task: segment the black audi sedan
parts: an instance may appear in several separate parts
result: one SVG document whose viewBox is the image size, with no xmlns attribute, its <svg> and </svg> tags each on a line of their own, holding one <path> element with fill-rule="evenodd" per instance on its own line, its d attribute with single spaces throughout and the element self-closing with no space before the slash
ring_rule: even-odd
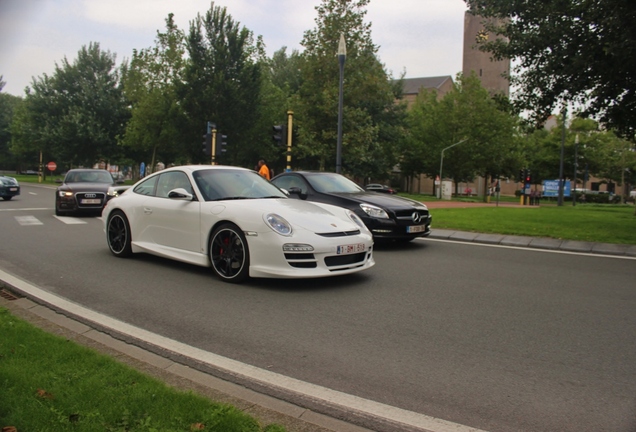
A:
<svg viewBox="0 0 636 432">
<path fill-rule="evenodd" d="M 63 181 L 57 180 L 60 184 L 57 188 L 55 194 L 55 215 L 61 216 L 73 213 L 88 213 L 101 214 L 106 201 L 119 192 L 116 187 L 124 182 L 122 181 L 116 182 L 109 171 L 101 169 L 73 169 L 68 171 Z"/>
<path fill-rule="evenodd" d="M 358 215 L 372 233 L 375 240 L 387 240 L 410 241 L 418 237 L 428 236 L 431 232 L 430 227 L 432 219 L 428 209 L 423 203 L 395 195 L 372 192 L 367 192 L 354 182 L 343 176 L 335 173 L 298 171 L 281 173 L 271 180 L 273 184 L 289 193 L 291 197 L 299 199 L 330 204 L 350 209 Z"/>
<path fill-rule="evenodd" d="M 19 183 L 15 178 L 7 176 L 0 175 L 0 196 L 2 199 L 7 201 L 12 199 L 15 196 L 20 195 L 20 187 Z"/>
</svg>

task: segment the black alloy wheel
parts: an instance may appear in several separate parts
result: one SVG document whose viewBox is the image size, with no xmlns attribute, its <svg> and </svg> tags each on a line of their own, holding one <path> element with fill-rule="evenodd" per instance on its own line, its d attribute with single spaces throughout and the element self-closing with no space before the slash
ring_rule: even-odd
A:
<svg viewBox="0 0 636 432">
<path fill-rule="evenodd" d="M 215 229 L 211 237 L 209 248 L 209 256 L 214 272 L 223 280 L 228 282 L 237 283 L 244 281 L 249 276 L 249 251 L 246 239 L 242 231 L 236 225 L 227 223 L 220 226 Z"/>
<path fill-rule="evenodd" d="M 112 254 L 118 257 L 127 257 L 132 255 L 131 242 L 130 226 L 126 217 L 122 211 L 114 211 L 109 217 L 107 225 L 107 240 L 109 248 Z"/>
</svg>

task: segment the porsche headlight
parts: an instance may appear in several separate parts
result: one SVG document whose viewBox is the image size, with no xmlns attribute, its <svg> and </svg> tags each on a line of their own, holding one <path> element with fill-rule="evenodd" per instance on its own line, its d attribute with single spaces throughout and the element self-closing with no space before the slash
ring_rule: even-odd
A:
<svg viewBox="0 0 636 432">
<path fill-rule="evenodd" d="M 366 227 L 361 219 L 353 212 L 349 210 L 346 211 L 346 212 L 349 218 L 356 224 L 361 228 L 366 228 Z"/>
<path fill-rule="evenodd" d="M 292 228 L 290 224 L 284 218 L 279 215 L 275 214 L 268 214 L 263 217 L 266 223 L 272 230 L 281 235 L 286 236 L 291 236 L 292 232 Z"/>
<path fill-rule="evenodd" d="M 386 211 L 379 207 L 372 205 L 362 203 L 364 204 L 360 204 L 361 209 L 371 217 L 383 219 L 388 219 L 389 217 Z"/>
</svg>

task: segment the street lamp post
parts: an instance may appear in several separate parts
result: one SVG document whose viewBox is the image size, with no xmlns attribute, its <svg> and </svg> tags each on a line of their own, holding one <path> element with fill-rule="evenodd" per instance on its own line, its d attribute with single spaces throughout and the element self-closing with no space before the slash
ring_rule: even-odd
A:
<svg viewBox="0 0 636 432">
<path fill-rule="evenodd" d="M 342 130 L 343 108 L 343 91 L 344 71 L 344 67 L 346 56 L 346 48 L 344 36 L 345 35 L 341 34 L 338 49 L 337 55 L 339 63 L 339 68 L 340 72 L 339 79 L 339 101 L 338 114 L 337 137 L 336 173 L 341 173 L 342 143 Z"/>
<path fill-rule="evenodd" d="M 438 198 L 442 199 L 441 198 L 441 187 L 443 179 L 442 175 L 443 161 L 444 154 L 445 150 L 447 150 L 451 148 L 468 140 L 469 139 L 465 139 L 463 140 L 458 142 L 454 144 L 443 149 L 441 153 L 440 166 L 439 175 L 440 181 Z"/>
<path fill-rule="evenodd" d="M 578 165 L 578 151 L 579 141 L 579 137 L 578 133 L 575 137 L 575 146 L 574 167 L 573 187 L 572 200 L 572 205 L 576 207 L 576 187 L 577 183 Z"/>
</svg>

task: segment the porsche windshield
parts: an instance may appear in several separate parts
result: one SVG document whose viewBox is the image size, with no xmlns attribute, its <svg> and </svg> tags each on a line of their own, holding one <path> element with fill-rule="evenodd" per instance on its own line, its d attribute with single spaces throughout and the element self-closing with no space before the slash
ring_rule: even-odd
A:
<svg viewBox="0 0 636 432">
<path fill-rule="evenodd" d="M 286 198 L 286 195 L 275 186 L 253 171 L 230 169 L 210 169 L 208 170 L 198 170 L 193 173 L 195 181 L 205 200 L 206 201 L 248 199 L 271 198 Z"/>
</svg>

